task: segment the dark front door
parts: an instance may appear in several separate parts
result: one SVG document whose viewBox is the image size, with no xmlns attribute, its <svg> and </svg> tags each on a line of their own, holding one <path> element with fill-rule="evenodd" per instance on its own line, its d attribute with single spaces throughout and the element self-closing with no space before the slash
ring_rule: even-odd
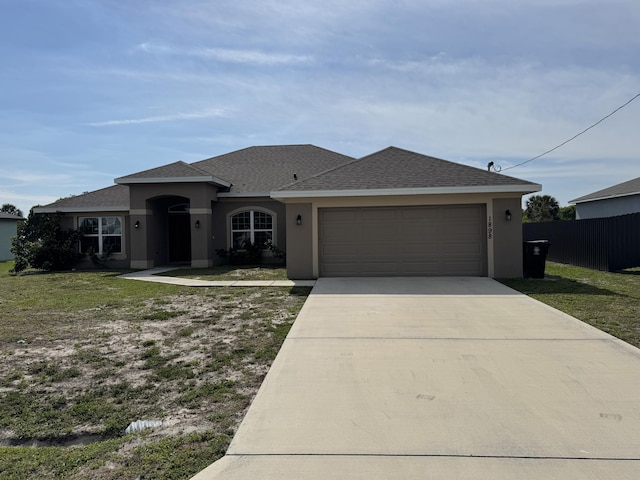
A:
<svg viewBox="0 0 640 480">
<path fill-rule="evenodd" d="M 190 215 L 186 213 L 169 214 L 169 260 L 171 263 L 184 262 L 191 262 L 191 242 Z"/>
</svg>

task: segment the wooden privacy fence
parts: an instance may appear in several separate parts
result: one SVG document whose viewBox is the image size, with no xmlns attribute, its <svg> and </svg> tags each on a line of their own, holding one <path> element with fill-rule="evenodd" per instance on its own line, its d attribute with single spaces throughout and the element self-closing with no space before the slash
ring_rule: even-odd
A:
<svg viewBox="0 0 640 480">
<path fill-rule="evenodd" d="M 640 213 L 604 218 L 568 221 L 556 221 L 540 223 L 523 223 L 523 240 L 548 240 L 551 244 L 547 258 L 552 261 L 605 271 L 613 271 L 640 266 Z"/>
</svg>

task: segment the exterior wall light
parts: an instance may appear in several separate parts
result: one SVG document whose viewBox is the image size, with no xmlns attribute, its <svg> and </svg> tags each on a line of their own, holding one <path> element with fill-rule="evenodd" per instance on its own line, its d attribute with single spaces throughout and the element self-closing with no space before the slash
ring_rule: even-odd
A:
<svg viewBox="0 0 640 480">
<path fill-rule="evenodd" d="M 302 223 L 302 218 L 300 214 L 298 216 L 297 214 L 296 221 L 296 225 L 301 225 Z"/>
<path fill-rule="evenodd" d="M 196 220 L 195 224 L 195 228 L 198 229 L 200 228 L 200 221 L 198 220 Z"/>
<path fill-rule="evenodd" d="M 512 217 L 511 211 L 507 209 L 505 212 L 505 220 L 507 221 L 511 221 Z"/>
<path fill-rule="evenodd" d="M 135 229 L 139 229 L 140 225 L 140 221 L 138 219 L 136 222 L 135 220 L 134 227 Z"/>
</svg>

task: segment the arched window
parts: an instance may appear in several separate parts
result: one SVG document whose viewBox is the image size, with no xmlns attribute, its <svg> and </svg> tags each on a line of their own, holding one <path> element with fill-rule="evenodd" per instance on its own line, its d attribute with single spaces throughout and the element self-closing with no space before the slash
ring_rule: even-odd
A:
<svg viewBox="0 0 640 480">
<path fill-rule="evenodd" d="M 266 248 L 265 244 L 273 239 L 273 215 L 263 211 L 255 210 L 247 210 L 235 214 L 231 216 L 231 247 L 235 249 L 245 249 L 248 242 Z"/>
</svg>

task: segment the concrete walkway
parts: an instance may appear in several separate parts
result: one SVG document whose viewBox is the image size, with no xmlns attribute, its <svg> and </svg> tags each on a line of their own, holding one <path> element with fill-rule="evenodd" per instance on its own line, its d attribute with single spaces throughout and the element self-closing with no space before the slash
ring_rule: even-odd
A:
<svg viewBox="0 0 640 480">
<path fill-rule="evenodd" d="M 435 278 L 321 279 L 317 282 L 225 455 L 194 479 L 426 479 L 637 479 L 640 475 L 640 350 L 488 278 Z"/>
<path fill-rule="evenodd" d="M 164 276 L 160 274 L 179 269 L 176 267 L 160 267 L 160 268 L 138 271 L 126 274 L 120 275 L 119 278 L 159 283 L 196 287 L 267 287 L 271 286 L 284 287 L 311 287 L 315 285 L 315 280 L 227 280 L 213 281 Z"/>
</svg>

